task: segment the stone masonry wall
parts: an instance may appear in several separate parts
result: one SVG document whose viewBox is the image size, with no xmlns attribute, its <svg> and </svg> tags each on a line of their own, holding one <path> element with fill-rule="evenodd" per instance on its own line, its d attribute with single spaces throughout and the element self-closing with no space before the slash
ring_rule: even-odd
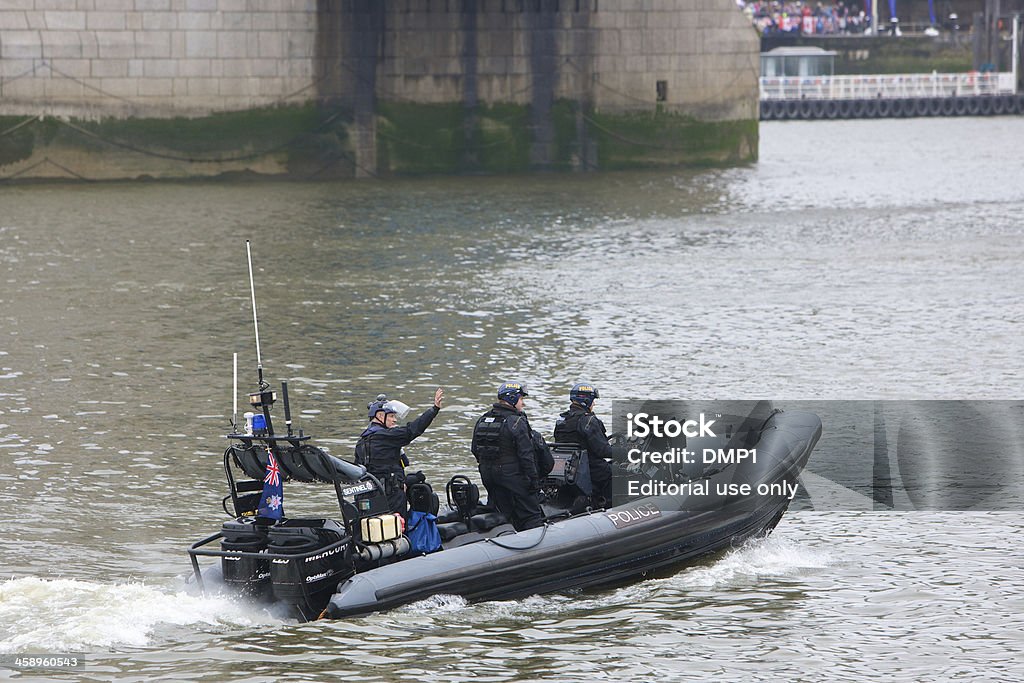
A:
<svg viewBox="0 0 1024 683">
<path fill-rule="evenodd" d="M 759 39 L 733 0 L 0 0 L 0 180 L 45 175 L 89 178 L 172 177 L 250 172 L 308 177 L 413 173 L 506 172 L 734 163 L 757 158 Z"/>
<path fill-rule="evenodd" d="M 0 6 L 0 114 L 40 113 L 101 116 L 147 116 L 198 115 L 315 99 L 317 63 L 346 53 L 344 45 L 317 44 L 317 39 L 351 41 L 351 30 L 325 34 L 317 20 L 333 12 L 347 13 L 349 22 L 376 3 L 382 15 L 380 43 L 377 47 L 378 99 L 399 99 L 426 103 L 462 101 L 469 69 L 474 71 L 476 97 L 483 102 L 529 103 L 540 76 L 553 78 L 554 97 L 589 97 L 597 109 L 614 112 L 650 108 L 656 103 L 656 82 L 665 81 L 667 98 L 662 106 L 707 118 L 747 118 L 755 116 L 758 60 L 758 38 L 731 0 L 374 0 L 368 3 L 338 0 L 5 0 Z M 358 82 L 354 69 L 342 64 L 337 81 Z"/>
<path fill-rule="evenodd" d="M 656 106 L 656 82 L 665 81 L 667 98 L 661 106 L 712 118 L 747 118 L 755 116 L 760 39 L 732 0 L 478 0 L 468 3 L 461 0 L 392 0 L 382 3 L 386 8 L 379 38 L 382 47 L 377 80 L 378 98 L 433 103 L 460 101 L 464 96 L 468 77 L 472 76 L 479 101 L 528 104 L 538 86 L 538 70 L 549 70 L 555 98 L 589 98 L 598 109 L 610 112 L 646 110 Z M 342 72 L 352 75 L 353 63 L 342 65 Z"/>
<path fill-rule="evenodd" d="M 0 115 L 41 113 L 89 118 L 104 117 L 202 115 L 217 111 L 248 109 L 286 101 L 302 101 L 312 98 L 313 49 L 316 30 L 316 0 L 3 0 L 0 4 Z"/>
</svg>

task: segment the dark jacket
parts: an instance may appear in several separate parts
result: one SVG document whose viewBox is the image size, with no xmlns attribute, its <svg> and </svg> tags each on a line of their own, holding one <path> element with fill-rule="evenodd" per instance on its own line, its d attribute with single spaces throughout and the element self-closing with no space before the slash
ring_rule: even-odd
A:
<svg viewBox="0 0 1024 683">
<path fill-rule="evenodd" d="M 539 487 L 539 477 L 536 463 L 533 433 L 525 413 L 519 411 L 503 402 L 494 404 L 489 411 L 479 418 L 475 427 L 471 449 L 481 466 L 515 463 L 532 488 Z M 500 428 L 490 430 L 487 425 L 494 425 L 500 421 Z"/>
<path fill-rule="evenodd" d="M 397 426 L 390 429 L 373 422 L 363 431 L 355 447 L 355 462 L 365 466 L 369 472 L 377 476 L 394 473 L 404 475 L 404 469 L 409 463 L 402 449 L 425 431 L 439 411 L 436 406 L 432 406 L 414 420 L 403 426 Z"/>
<path fill-rule="evenodd" d="M 579 404 L 573 403 L 568 411 L 562 413 L 554 428 L 554 438 L 556 443 L 574 443 L 587 450 L 589 458 L 612 459 L 612 451 L 603 422 L 594 414 Z"/>
</svg>

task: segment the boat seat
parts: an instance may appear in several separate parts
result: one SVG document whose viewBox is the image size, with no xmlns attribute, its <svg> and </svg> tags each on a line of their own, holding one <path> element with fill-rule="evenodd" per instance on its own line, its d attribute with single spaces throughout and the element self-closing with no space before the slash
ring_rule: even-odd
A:
<svg viewBox="0 0 1024 683">
<path fill-rule="evenodd" d="M 448 523 L 461 521 L 462 517 L 458 510 L 446 510 L 448 511 L 440 512 L 437 516 L 437 522 L 439 525 Z"/>
<path fill-rule="evenodd" d="M 302 451 L 309 448 L 315 448 L 307 444 L 305 444 L 298 448 L 290 448 L 283 452 L 280 457 L 280 463 L 282 467 L 291 477 L 297 481 L 308 483 L 317 481 L 316 475 L 308 466 L 306 461 L 307 457 L 314 457 L 311 455 L 304 456 Z"/>
<path fill-rule="evenodd" d="M 477 531 L 488 531 L 500 525 L 508 522 L 507 518 L 499 512 L 490 512 L 475 515 L 470 518 L 472 528 Z"/>
<path fill-rule="evenodd" d="M 442 542 L 449 542 L 457 536 L 467 533 L 469 530 L 465 523 L 456 521 L 447 523 L 439 524 L 437 526 Z"/>
<path fill-rule="evenodd" d="M 510 524 L 505 523 L 497 526 L 487 531 L 468 531 L 458 535 L 447 541 L 443 541 L 443 549 L 450 549 L 479 542 L 509 534 L 515 533 L 514 527 Z"/>
<path fill-rule="evenodd" d="M 299 451 L 304 465 L 313 473 L 316 480 L 331 483 L 359 482 L 366 474 L 366 467 L 347 462 L 328 454 L 321 449 L 313 446 L 306 445 Z"/>
<path fill-rule="evenodd" d="M 234 459 L 237 465 L 241 468 L 244 473 L 252 479 L 261 480 L 265 477 L 265 472 L 268 461 L 268 456 L 266 450 L 255 446 L 251 446 L 247 448 L 233 444 L 231 448 Z"/>
<path fill-rule="evenodd" d="M 330 455 L 321 449 L 308 444 L 298 447 L 294 447 L 279 451 L 279 463 L 286 478 L 308 483 L 313 482 L 338 483 L 359 482 L 365 475 L 367 470 L 363 466 L 350 463 Z M 235 445 L 232 449 L 235 461 L 245 474 L 251 478 L 260 480 L 264 478 L 269 455 L 264 447 L 255 445 L 246 448 Z"/>
</svg>

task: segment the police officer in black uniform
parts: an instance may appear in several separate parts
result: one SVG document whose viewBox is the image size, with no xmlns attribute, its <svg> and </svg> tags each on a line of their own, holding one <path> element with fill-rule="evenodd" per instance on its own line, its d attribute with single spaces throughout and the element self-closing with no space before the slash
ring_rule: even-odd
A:
<svg viewBox="0 0 1024 683">
<path fill-rule="evenodd" d="M 599 397 L 598 389 L 590 383 L 577 383 L 570 391 L 570 405 L 569 410 L 561 414 L 554 428 L 554 438 L 556 443 L 573 443 L 586 450 L 587 454 L 593 491 L 592 498 L 595 505 L 601 507 L 610 507 L 612 495 L 612 470 L 606 458 L 612 458 L 612 451 L 604 424 L 592 411 L 593 401 Z"/>
<path fill-rule="evenodd" d="M 510 520 L 518 532 L 543 525 L 543 514 L 538 500 L 540 485 L 533 434 L 523 409 L 523 397 L 528 395 L 526 386 L 518 382 L 504 382 L 498 389 L 498 402 L 476 422 L 471 449 L 479 464 L 479 471 L 490 501 Z"/>
<path fill-rule="evenodd" d="M 410 464 L 403 448 L 424 433 L 442 407 L 444 392 L 442 388 L 436 388 L 433 405 L 413 421 L 403 426 L 397 426 L 398 412 L 395 403 L 380 397 L 368 406 L 368 412 L 371 422 L 361 435 L 355 447 L 355 462 L 366 467 L 368 471 L 379 479 L 384 486 L 390 509 L 408 517 L 405 468 Z"/>
</svg>

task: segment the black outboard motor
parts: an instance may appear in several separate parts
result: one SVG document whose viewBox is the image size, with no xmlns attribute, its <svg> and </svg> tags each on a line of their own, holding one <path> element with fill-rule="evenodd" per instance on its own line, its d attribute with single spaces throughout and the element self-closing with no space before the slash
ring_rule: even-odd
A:
<svg viewBox="0 0 1024 683">
<path fill-rule="evenodd" d="M 221 557 L 222 574 L 224 582 L 237 589 L 240 593 L 255 598 L 269 597 L 271 589 L 270 559 L 260 559 L 238 555 Z M 267 525 L 256 523 L 253 517 L 240 517 L 223 524 L 221 550 L 259 553 L 266 550 L 268 542 Z"/>
<path fill-rule="evenodd" d="M 275 556 L 269 565 L 274 599 L 295 606 L 304 620 L 313 620 L 322 612 L 338 584 L 354 574 L 351 557 L 352 549 L 351 539 L 341 524 L 329 519 L 290 519 L 271 528 L 268 534 L 268 551 Z"/>
</svg>

